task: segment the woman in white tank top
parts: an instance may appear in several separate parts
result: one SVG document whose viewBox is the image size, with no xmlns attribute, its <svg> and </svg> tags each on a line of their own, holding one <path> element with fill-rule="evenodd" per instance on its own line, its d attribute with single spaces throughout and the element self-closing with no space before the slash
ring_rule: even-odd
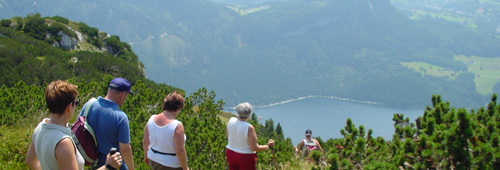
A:
<svg viewBox="0 0 500 170">
<path fill-rule="evenodd" d="M 307 157 L 310 151 L 314 150 L 318 150 L 322 152 L 323 154 L 323 148 L 322 150 L 321 146 L 318 141 L 312 138 L 312 131 L 308 129 L 307 131 L 306 129 L 305 135 L 306 139 L 302 140 L 298 148 L 295 148 L 298 155 L 301 151 L 302 153 L 300 158 Z"/>
<path fill-rule="evenodd" d="M 226 134 L 228 138 L 228 144 L 226 147 L 226 155 L 229 167 L 230 170 L 237 169 L 256 169 L 256 160 L 257 158 L 255 153 L 258 151 L 262 151 L 267 150 L 274 147 L 274 141 L 271 139 L 269 140 L 267 145 L 258 145 L 257 140 L 257 136 L 254 127 L 250 124 L 246 122 L 248 119 L 252 111 L 252 106 L 248 103 L 241 103 L 235 108 L 238 114 L 238 118 L 233 117 L 229 121 L 227 125 Z"/>
<path fill-rule="evenodd" d="M 185 149 L 185 143 L 186 137 L 184 133 L 184 128 L 182 123 L 175 119 L 184 105 L 184 100 L 182 96 L 176 92 L 174 92 L 167 95 L 163 101 L 163 112 L 159 114 L 151 116 L 145 127 L 143 138 L 143 148 L 145 155 L 145 163 L 149 165 L 152 170 L 162 170 L 166 169 L 179 170 L 188 170 L 187 157 Z"/>
</svg>

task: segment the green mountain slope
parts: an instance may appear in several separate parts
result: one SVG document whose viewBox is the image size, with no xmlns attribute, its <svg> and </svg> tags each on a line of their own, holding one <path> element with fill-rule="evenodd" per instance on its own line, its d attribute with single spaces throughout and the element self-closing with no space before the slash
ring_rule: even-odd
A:
<svg viewBox="0 0 500 170">
<path fill-rule="evenodd" d="M 270 101 L 277 102 L 286 99 L 309 95 L 337 96 L 356 100 L 373 101 L 394 106 L 407 107 L 424 106 L 427 96 L 438 93 L 443 95 L 446 99 L 462 105 L 473 106 L 482 105 L 482 95 L 478 94 L 472 81 L 474 76 L 470 74 L 461 74 L 459 79 L 451 80 L 435 77 L 423 77 L 415 72 L 402 67 L 399 63 L 403 61 L 423 61 L 459 71 L 467 71 L 466 65 L 453 59 L 454 53 L 471 55 L 492 56 L 499 54 L 497 50 L 488 51 L 484 48 L 498 45 L 499 41 L 494 38 L 485 43 L 475 44 L 466 44 L 466 38 L 455 35 L 474 35 L 479 40 L 488 39 L 487 35 L 477 35 L 473 32 L 454 25 L 449 25 L 440 29 L 447 28 L 460 31 L 461 34 L 435 32 L 431 24 L 411 21 L 394 9 L 388 1 L 370 1 L 354 2 L 332 1 L 294 1 L 236 18 L 226 30 L 223 38 L 222 48 L 209 49 L 197 54 L 199 63 L 193 68 L 189 63 L 174 67 L 169 76 L 174 78 L 181 87 L 191 88 L 197 84 L 212 88 L 230 104 L 247 99 L 253 102 L 263 104 Z M 400 100 L 402 95 L 411 100 Z"/>
<path fill-rule="evenodd" d="M 441 0 L 391 0 L 394 5 L 404 13 L 404 14 L 413 19 L 419 19 L 432 17 L 435 18 L 441 18 L 450 21 L 459 23 L 473 30 L 498 36 L 500 35 L 500 2 L 493 0 L 483 0 L 479 1 L 473 0 L 454 0 L 456 1 Z"/>
<path fill-rule="evenodd" d="M 370 101 L 398 107 L 411 107 L 416 108 L 428 105 L 427 98 L 432 94 L 440 94 L 452 103 L 466 107 L 475 107 L 483 105 L 489 100 L 477 91 L 474 82 L 474 74 L 467 72 L 467 66 L 454 59 L 454 55 L 461 55 L 485 57 L 499 57 L 499 39 L 486 34 L 479 34 L 461 25 L 430 18 L 415 21 L 409 19 L 394 8 L 389 0 L 364 0 L 352 2 L 337 0 L 317 0 L 277 2 L 259 5 L 257 11 L 241 15 L 232 9 L 204 0 L 174 1 L 100 1 L 72 2 L 60 0 L 53 3 L 44 2 L 45 6 L 36 8 L 43 14 L 62 15 L 75 20 L 86 21 L 90 24 L 119 35 L 122 39 L 131 42 L 131 46 L 145 65 L 147 77 L 159 82 L 170 84 L 191 91 L 204 87 L 212 89 L 230 106 L 243 101 L 250 101 L 257 106 L 309 95 L 335 96 L 360 101 Z M 457 73 L 457 78 L 425 76 L 411 69 L 404 67 L 401 62 L 423 62 L 450 69 Z M 33 6 L 25 7 L 16 2 L 6 0 L 13 11 L 31 11 Z M 6 9 L 0 16 L 9 15 Z M 400 100 L 403 96 L 409 100 Z"/>
<path fill-rule="evenodd" d="M 126 102 L 120 107 L 130 118 L 131 141 L 136 169 L 149 169 L 143 160 L 142 141 L 144 125 L 152 114 L 160 113 L 161 100 L 166 94 L 179 89 L 149 81 L 143 76 L 141 64 L 129 46 L 116 36 L 108 36 L 104 33 L 83 23 L 77 23 L 58 16 L 42 18 L 38 15 L 0 20 L 0 60 L 2 67 L 0 94 L 0 140 L 3 144 L 0 148 L 0 169 L 26 169 L 25 158 L 30 142 L 30 136 L 38 121 L 48 115 L 42 94 L 47 82 L 56 79 L 67 79 L 78 86 L 79 98 L 82 102 L 105 93 L 108 82 L 115 76 L 132 77 L 135 83 L 132 90 L 137 93 L 128 97 Z M 263 144 L 269 139 L 275 139 L 275 149 L 258 153 L 257 169 L 334 169 L 420 169 L 451 169 L 459 167 L 465 169 L 500 169 L 499 153 L 500 129 L 496 120 L 500 115 L 500 107 L 497 103 L 497 95 L 492 95 L 490 101 L 486 106 L 476 110 L 452 107 L 449 102 L 443 102 L 439 95 L 432 95 L 431 100 L 432 105 L 427 107 L 422 116 L 413 121 L 401 114 L 394 114 L 393 120 L 395 129 L 392 140 L 372 136 L 372 129 L 367 129 L 362 125 L 356 126 L 349 117 L 346 121 L 346 126 L 340 130 L 342 138 L 322 140 L 320 136 L 316 138 L 325 152 L 312 151 L 308 158 L 312 163 L 304 165 L 295 153 L 290 138 L 283 138 L 283 129 L 279 122 L 275 128 L 273 119 L 266 120 L 264 124 L 257 124 L 261 120 L 253 113 L 249 122 L 254 126 L 259 136 L 259 143 Z M 370 93 L 383 95 L 398 92 L 409 92 L 403 96 L 415 97 L 405 87 L 413 90 L 425 88 L 430 84 L 434 84 L 443 91 L 466 91 L 474 87 L 474 74 L 463 72 L 455 75 L 451 81 L 447 77 L 427 76 L 421 77 L 421 73 L 410 71 L 389 55 L 393 53 L 376 51 L 384 45 L 370 48 L 362 48 L 343 64 L 351 70 L 333 70 L 347 74 L 333 78 L 354 86 L 349 86 L 348 90 L 357 91 L 357 94 Z M 224 129 L 225 122 L 219 118 L 225 102 L 216 101 L 214 93 L 203 88 L 186 97 L 184 107 L 177 118 L 185 124 L 186 138 L 186 148 L 190 169 L 227 169 L 227 161 L 224 154 L 226 139 Z M 231 62 L 228 66 L 237 65 L 239 69 L 251 71 L 259 69 L 250 67 L 255 58 L 250 57 L 237 59 L 248 63 Z M 395 88 L 385 91 L 390 88 L 369 89 L 365 87 L 380 87 L 393 84 L 401 85 L 401 89 Z M 445 55 L 451 51 L 433 49 L 430 54 Z M 272 48 L 262 47 L 264 52 L 281 52 Z M 459 65 L 450 63 L 450 69 L 464 69 Z M 260 45 L 242 45 L 240 51 Z M 409 98 L 399 98 L 401 106 L 405 104 Z M 384 70 L 396 71 L 391 74 L 383 75 Z M 472 48 L 468 52 L 477 53 L 479 48 Z M 466 96 L 466 93 L 460 93 L 456 96 Z M 77 113 L 83 105 L 77 105 Z M 439 45 L 442 41 L 438 36 L 437 40 Z M 349 78 L 358 76 L 366 79 Z M 369 62 L 383 60 L 383 63 Z M 342 66 L 333 62 L 332 66 Z M 277 76 L 263 72 L 271 77 Z M 427 58 L 417 55 L 412 57 Z M 349 65 L 349 61 L 357 62 Z M 293 63 L 297 68 L 301 65 Z M 388 96 L 385 100 L 393 100 Z M 333 84 L 340 87 L 345 85 Z M 470 57 L 478 61 L 477 57 Z M 238 76 L 242 74 L 230 73 Z M 20 81 L 12 85 L 15 80 Z M 490 51 L 484 53 L 485 57 Z"/>
<path fill-rule="evenodd" d="M 41 85 L 59 79 L 73 79 L 77 81 L 83 81 L 100 80 L 107 76 L 118 77 L 124 77 L 128 79 L 133 83 L 140 80 L 152 88 L 167 87 L 171 89 L 180 89 L 164 85 L 160 85 L 146 78 L 144 74 L 144 67 L 127 43 L 121 42 L 118 36 L 108 34 L 104 32 L 99 32 L 98 28 L 89 27 L 84 23 L 74 22 L 60 16 L 42 18 L 39 14 L 23 17 L 15 17 L 11 19 L 3 19 L 0 28 L 0 74 L 0 84 L 10 87 L 22 81 L 29 85 Z"/>
</svg>

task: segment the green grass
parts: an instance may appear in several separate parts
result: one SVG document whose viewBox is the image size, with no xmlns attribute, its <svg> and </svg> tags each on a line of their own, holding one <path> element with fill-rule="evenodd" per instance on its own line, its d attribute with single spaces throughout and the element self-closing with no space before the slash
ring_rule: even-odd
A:
<svg viewBox="0 0 500 170">
<path fill-rule="evenodd" d="M 220 111 L 222 112 L 218 115 L 222 122 L 226 123 L 227 125 L 227 123 L 231 117 L 236 117 L 236 115 L 231 113 L 232 112 L 228 112 Z"/>
<path fill-rule="evenodd" d="M 452 13 L 443 12 L 438 13 L 428 12 L 420 10 L 410 10 L 413 12 L 413 16 L 408 17 L 411 19 L 420 19 L 422 16 L 429 15 L 433 18 L 442 18 L 448 21 L 457 22 L 465 22 L 465 25 L 470 28 L 475 29 L 478 27 L 476 24 L 474 24 L 475 19 L 474 18 L 464 17 L 459 17 L 451 16 L 451 14 L 455 15 L 454 14 L 456 13 Z"/>
<path fill-rule="evenodd" d="M 486 95 L 492 93 L 492 89 L 494 85 L 500 82 L 500 57 L 494 58 L 486 58 L 474 56 L 469 57 L 462 55 L 457 55 L 453 57 L 455 60 L 467 63 L 467 67 L 469 72 L 476 74 L 474 80 L 476 87 L 476 91 L 481 94 Z M 460 73 L 453 70 L 445 69 L 441 67 L 423 62 L 401 62 L 400 64 L 408 68 L 421 73 L 423 76 L 427 75 L 439 77 L 444 77 L 448 76 L 450 78 L 448 80 L 454 79 Z"/>
<path fill-rule="evenodd" d="M 500 5 L 500 2 L 499 2 L 492 0 L 480 0 L 481 3 L 489 3 L 493 4 Z"/>
<path fill-rule="evenodd" d="M 391 0 L 391 2 L 396 3 L 401 3 L 405 5 L 412 5 L 405 0 Z"/>
<path fill-rule="evenodd" d="M 27 127 L 19 125 L 20 126 L 0 126 L 0 141 L 2 141 L 2 144 L 0 144 L 0 169 L 27 169 L 27 166 L 24 164 L 25 156 L 28 150 L 31 140 L 31 134 L 35 127 Z"/>
<path fill-rule="evenodd" d="M 434 65 L 423 62 L 403 62 L 399 63 L 401 64 L 409 69 L 411 69 L 421 73 L 423 77 L 424 76 L 427 75 L 439 77 L 444 77 L 449 76 L 449 79 L 453 79 L 458 75 L 455 71 L 447 69 Z"/>
<path fill-rule="evenodd" d="M 262 10 L 267 9 L 270 7 L 268 6 L 262 6 L 254 8 L 247 8 L 244 6 L 226 6 L 229 8 L 237 12 L 241 15 L 243 16 L 244 15 L 258 11 Z"/>
<path fill-rule="evenodd" d="M 490 93 L 492 93 L 492 89 L 494 85 L 500 82 L 500 57 L 494 58 L 485 58 L 473 56 L 469 57 L 462 55 L 454 56 L 455 60 L 464 62 L 468 62 L 472 63 L 467 66 L 469 71 L 476 74 L 474 81 L 476 85 L 476 88 L 478 92 L 484 95 Z"/>
</svg>

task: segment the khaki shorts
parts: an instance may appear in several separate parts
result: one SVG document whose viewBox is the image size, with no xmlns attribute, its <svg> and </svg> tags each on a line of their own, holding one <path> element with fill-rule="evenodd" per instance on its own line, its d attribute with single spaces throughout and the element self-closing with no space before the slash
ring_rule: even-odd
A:
<svg viewBox="0 0 500 170">
<path fill-rule="evenodd" d="M 163 165 L 153 161 L 149 159 L 149 162 L 151 170 L 182 170 L 182 167 L 175 168 L 169 167 Z"/>
</svg>

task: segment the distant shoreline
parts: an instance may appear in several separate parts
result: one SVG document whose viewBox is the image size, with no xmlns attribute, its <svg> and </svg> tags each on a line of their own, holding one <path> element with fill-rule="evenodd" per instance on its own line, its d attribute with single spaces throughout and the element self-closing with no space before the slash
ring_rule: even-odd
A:
<svg viewBox="0 0 500 170">
<path fill-rule="evenodd" d="M 347 98 L 344 98 L 332 96 L 313 95 L 308 95 L 310 96 L 306 96 L 293 99 L 287 100 L 281 102 L 273 103 L 266 105 L 257 106 L 253 106 L 253 108 L 263 108 L 275 106 L 292 102 L 310 98 L 327 98 L 339 100 L 355 102 L 359 103 L 372 104 L 379 105 L 383 103 L 372 102 L 370 101 L 360 101 Z M 234 109 L 237 107 L 223 107 L 226 109 Z"/>
</svg>

